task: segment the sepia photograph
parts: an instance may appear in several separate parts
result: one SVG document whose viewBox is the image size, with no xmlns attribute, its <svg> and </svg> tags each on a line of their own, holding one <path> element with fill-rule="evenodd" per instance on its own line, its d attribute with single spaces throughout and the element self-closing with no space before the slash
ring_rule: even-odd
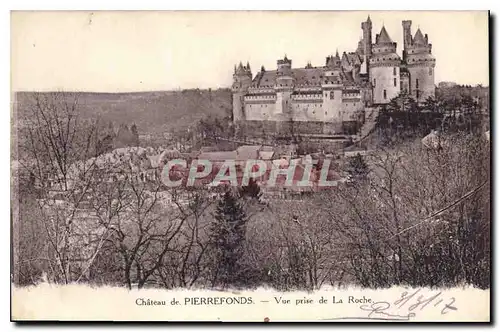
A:
<svg viewBox="0 0 500 332">
<path fill-rule="evenodd" d="M 484 11 L 12 11 L 10 15 L 11 38 L 10 209 L 11 239 L 11 321 L 158 321 L 289 322 L 297 321 L 362 322 L 490 322 L 491 254 L 490 12 Z"/>
</svg>

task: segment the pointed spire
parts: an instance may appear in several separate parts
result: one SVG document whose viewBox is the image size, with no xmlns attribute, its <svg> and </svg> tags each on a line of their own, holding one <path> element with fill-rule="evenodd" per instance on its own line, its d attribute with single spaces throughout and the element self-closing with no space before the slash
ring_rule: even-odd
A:
<svg viewBox="0 0 500 332">
<path fill-rule="evenodd" d="M 371 23 L 370 15 L 368 15 L 367 20 L 366 22 Z"/>
<path fill-rule="evenodd" d="M 236 74 L 237 70 L 236 63 L 234 66 L 234 74 Z"/>
<path fill-rule="evenodd" d="M 383 26 L 379 35 L 376 41 L 377 44 L 392 43 L 393 43 L 392 39 L 389 36 L 385 28 L 385 26 Z"/>
<path fill-rule="evenodd" d="M 248 60 L 246 66 L 247 70 L 250 70 L 250 66 Z"/>
<path fill-rule="evenodd" d="M 339 58 L 338 47 L 336 50 L 336 55 L 334 55 L 338 58 Z"/>
<path fill-rule="evenodd" d="M 239 63 L 238 69 L 243 69 L 243 66 L 241 60 Z"/>
<path fill-rule="evenodd" d="M 262 64 L 261 68 L 261 72 L 264 72 L 265 70 L 265 68 Z"/>
<path fill-rule="evenodd" d="M 426 43 L 422 33 L 420 29 L 418 29 L 416 33 L 414 38 L 413 39 L 414 44 L 416 44 L 425 45 Z"/>
</svg>

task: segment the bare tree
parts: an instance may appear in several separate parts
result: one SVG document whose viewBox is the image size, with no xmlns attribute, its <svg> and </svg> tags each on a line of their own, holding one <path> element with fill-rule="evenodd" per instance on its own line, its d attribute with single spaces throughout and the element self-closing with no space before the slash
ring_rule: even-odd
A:
<svg viewBox="0 0 500 332">
<path fill-rule="evenodd" d="M 175 240 L 174 246 L 176 249 L 168 253 L 164 258 L 163 264 L 159 267 L 158 272 L 159 277 L 163 285 L 168 288 L 179 287 L 191 287 L 198 282 L 205 283 L 208 266 L 206 257 L 209 245 L 207 231 L 208 223 L 211 219 L 210 213 L 213 202 L 211 198 L 211 193 L 202 189 L 197 189 L 187 188 L 180 191 L 180 195 L 184 195 L 185 204 L 175 196 L 179 193 L 174 194 L 174 203 L 178 211 L 186 221 L 180 232 L 179 236 Z"/>
<path fill-rule="evenodd" d="M 131 173 L 125 179 L 116 181 L 112 186 L 107 186 L 100 191 L 96 193 L 94 209 L 97 213 L 100 224 L 109 234 L 105 238 L 106 248 L 120 257 L 123 283 L 130 289 L 135 283 L 140 289 L 149 281 L 162 265 L 168 252 L 177 250 L 174 246 L 177 237 L 181 235 L 181 230 L 187 218 L 174 207 L 163 204 L 169 194 L 159 180 L 153 181 L 141 181 Z M 106 199 L 102 200 L 103 194 Z"/>
<path fill-rule="evenodd" d="M 72 93 L 54 92 L 52 93 L 32 93 L 32 100 L 17 105 L 16 116 L 18 129 L 17 136 L 18 151 L 17 160 L 25 172 L 33 179 L 32 183 L 40 222 L 44 229 L 46 244 L 44 248 L 45 256 L 37 258 L 45 261 L 44 268 L 54 281 L 67 283 L 79 278 L 78 273 L 74 273 L 72 264 L 77 261 L 73 238 L 75 225 L 81 205 L 89 189 L 91 175 L 94 170 L 94 165 L 91 158 L 97 156 L 99 148 L 98 121 L 84 121 L 79 116 L 78 94 Z"/>
<path fill-rule="evenodd" d="M 383 287 L 402 283 L 414 285 L 436 286 L 449 285 L 464 281 L 482 286 L 489 285 L 487 279 L 489 252 L 488 246 L 489 202 L 484 201 L 489 177 L 488 145 L 476 136 L 461 134 L 448 137 L 447 147 L 437 150 L 425 148 L 420 142 L 409 143 L 394 149 L 378 150 L 370 159 L 370 180 L 339 188 L 331 200 L 336 202 L 335 210 L 332 205 L 329 212 L 337 233 L 344 239 L 347 254 L 344 258 L 348 264 L 346 270 L 358 282 L 367 287 Z M 478 270 L 473 261 L 479 261 L 482 267 Z"/>
</svg>

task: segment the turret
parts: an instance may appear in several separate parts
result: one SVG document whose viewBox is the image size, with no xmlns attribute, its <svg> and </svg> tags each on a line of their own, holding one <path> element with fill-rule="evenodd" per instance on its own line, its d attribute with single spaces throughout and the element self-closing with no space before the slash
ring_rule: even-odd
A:
<svg viewBox="0 0 500 332">
<path fill-rule="evenodd" d="M 399 73 L 401 60 L 399 56 L 396 52 L 397 44 L 392 40 L 383 26 L 380 33 L 376 35 L 376 41 L 372 48 L 372 56 L 369 60 L 369 75 L 371 83 L 373 87 L 373 100 L 375 104 L 385 104 L 398 95 L 400 91 L 400 75 Z"/>
<path fill-rule="evenodd" d="M 369 59 L 372 53 L 372 23 L 370 17 L 371 16 L 368 16 L 367 21 L 362 23 L 361 27 L 363 31 L 363 44 L 364 48 L 363 49 L 364 55 Z"/>
<path fill-rule="evenodd" d="M 283 59 L 281 59 L 277 60 L 277 72 L 278 76 L 283 76 L 290 75 L 291 71 L 292 60 L 288 59 L 286 55 L 285 55 Z"/>
<path fill-rule="evenodd" d="M 252 75 L 249 63 L 244 67 L 240 61 L 239 65 L 234 67 L 233 82 L 232 88 L 233 96 L 233 120 L 238 121 L 244 119 L 244 113 L 243 106 L 244 108 L 243 98 L 246 93 L 251 85 L 252 81 Z"/>
<path fill-rule="evenodd" d="M 277 60 L 277 70 L 275 84 L 274 88 L 276 92 L 276 101 L 275 112 L 278 114 L 286 114 L 290 115 L 289 112 L 291 105 L 291 94 L 294 88 L 295 80 L 292 70 L 292 60 L 287 58 L 286 54 L 283 59 Z"/>
<path fill-rule="evenodd" d="M 286 55 L 285 55 L 283 59 L 281 59 L 277 60 L 277 67 L 276 84 L 276 88 L 288 88 L 293 87 L 294 81 L 294 79 L 292 73 L 292 60 L 288 59 Z"/>
<path fill-rule="evenodd" d="M 236 90 L 246 90 L 251 84 L 252 79 L 252 75 L 249 64 L 247 62 L 247 66 L 243 66 L 241 62 L 240 62 L 237 68 L 236 65 L 234 69 L 233 80 L 233 85 L 232 87 L 233 91 Z"/>
<path fill-rule="evenodd" d="M 409 91 L 412 97 L 420 103 L 425 101 L 429 97 L 435 97 L 434 72 L 434 68 L 436 64 L 436 60 L 432 54 L 432 46 L 428 40 L 428 36 L 423 34 L 419 27 L 416 32 L 413 38 L 409 37 L 411 41 L 407 46 L 405 51 L 406 57 L 404 60 L 406 66 L 409 74 Z M 412 33 L 409 29 L 407 32 Z"/>
<path fill-rule="evenodd" d="M 403 54 L 403 60 L 406 61 L 407 55 L 407 50 L 411 47 L 412 43 L 411 27 L 412 21 L 410 20 L 404 20 L 403 22 L 402 20 L 403 32 L 403 41 L 404 45 Z"/>
</svg>

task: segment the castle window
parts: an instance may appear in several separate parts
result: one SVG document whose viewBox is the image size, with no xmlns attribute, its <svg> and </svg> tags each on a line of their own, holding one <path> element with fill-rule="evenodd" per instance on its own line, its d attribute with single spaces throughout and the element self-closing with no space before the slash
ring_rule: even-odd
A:
<svg viewBox="0 0 500 332">
<path fill-rule="evenodd" d="M 386 90 L 383 91 L 384 99 L 387 99 L 387 94 Z"/>
<path fill-rule="evenodd" d="M 397 81 L 395 77 L 394 79 L 394 87 L 398 86 L 397 85 Z"/>
<path fill-rule="evenodd" d="M 417 99 L 420 98 L 420 92 L 418 89 L 416 92 L 416 97 Z"/>
<path fill-rule="evenodd" d="M 397 75 L 397 71 L 395 66 L 393 69 L 393 75 Z"/>
<path fill-rule="evenodd" d="M 419 81 L 420 80 L 416 79 L 416 87 L 418 90 L 419 86 Z"/>
<path fill-rule="evenodd" d="M 429 75 L 432 75 L 432 68 L 433 67 L 429 68 Z"/>
<path fill-rule="evenodd" d="M 334 92 L 333 90 L 330 94 L 330 99 L 332 99 L 333 101 L 334 97 Z"/>
</svg>

